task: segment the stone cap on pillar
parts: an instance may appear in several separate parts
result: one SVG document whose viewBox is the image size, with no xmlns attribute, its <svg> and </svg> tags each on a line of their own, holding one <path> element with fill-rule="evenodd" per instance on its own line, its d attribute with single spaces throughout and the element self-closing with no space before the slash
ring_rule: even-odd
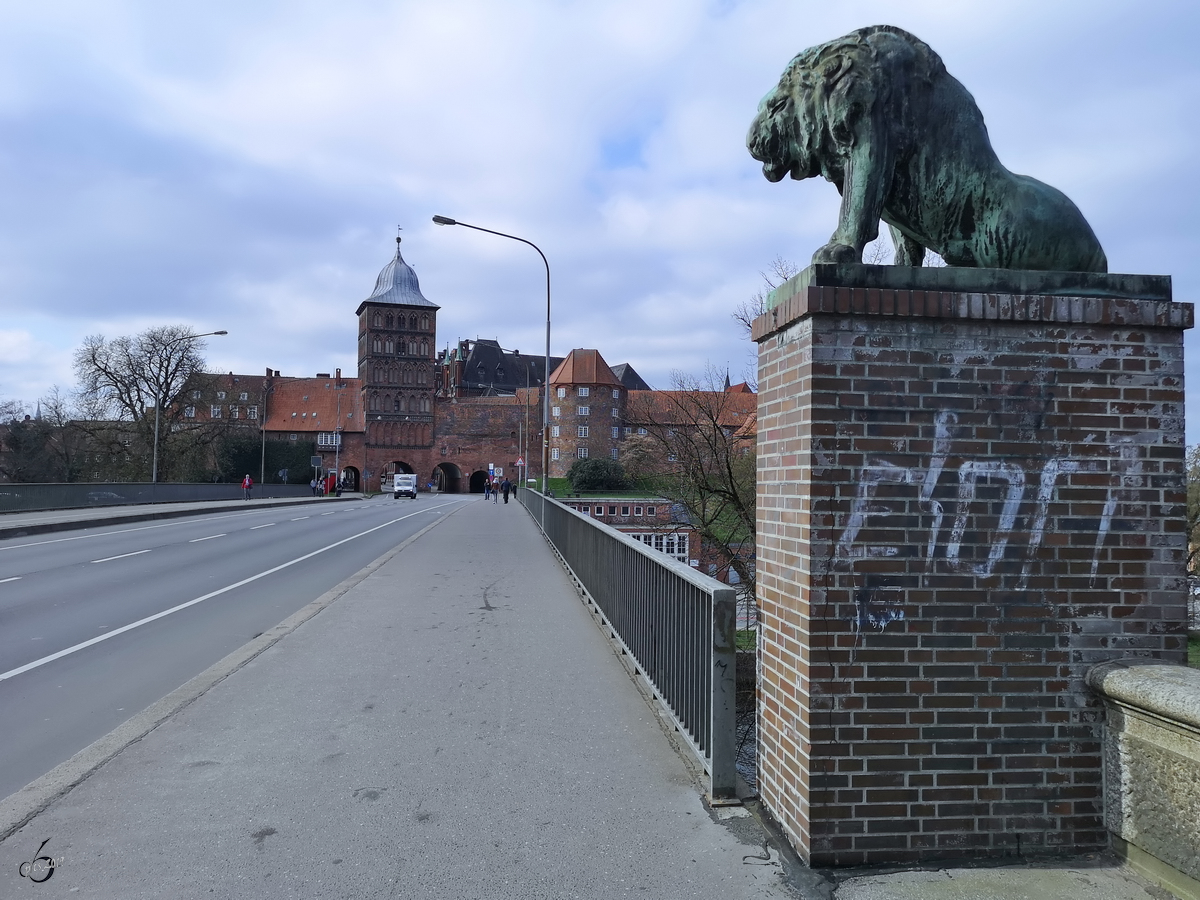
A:
<svg viewBox="0 0 1200 900">
<path fill-rule="evenodd" d="M 1159 660 L 1138 658 L 1104 663 L 1091 668 L 1086 675 L 1088 684 L 1097 694 L 1200 730 L 1200 670 L 1172 664 Z"/>
<path fill-rule="evenodd" d="M 1193 327 L 1193 304 L 1172 302 L 1171 276 L 1006 270 L 957 267 L 936 268 L 842 264 L 819 264 L 810 266 L 771 292 L 767 299 L 768 310 L 753 322 L 752 339 L 759 341 L 802 318 L 813 314 L 854 315 L 1084 324 L 1185 329 Z"/>
</svg>

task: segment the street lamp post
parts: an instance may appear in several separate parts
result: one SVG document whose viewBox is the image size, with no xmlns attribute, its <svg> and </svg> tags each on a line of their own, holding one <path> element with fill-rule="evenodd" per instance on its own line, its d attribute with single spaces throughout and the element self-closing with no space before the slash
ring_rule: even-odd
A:
<svg viewBox="0 0 1200 900">
<path fill-rule="evenodd" d="M 549 454 L 549 437 L 550 343 L 551 321 L 551 284 L 550 269 L 547 259 L 539 247 L 530 241 L 513 235 L 467 224 L 445 216 L 435 215 L 432 222 L 439 225 L 456 225 L 518 241 L 527 244 L 537 251 L 545 266 L 546 274 L 546 323 L 545 368 L 543 391 L 543 419 L 542 476 L 542 494 L 543 500 L 542 521 L 544 530 L 545 516 L 544 502 L 547 490 L 547 485 Z"/>
<path fill-rule="evenodd" d="M 158 451 L 159 445 L 160 415 L 160 405 L 166 400 L 162 396 L 162 386 L 158 384 L 156 388 L 155 407 L 155 420 L 152 465 L 152 484 L 157 484 Z M 167 342 L 166 348 L 185 340 L 192 340 L 206 336 L 227 335 L 228 331 L 221 330 L 212 332 L 193 335 L 184 335 Z"/>
</svg>

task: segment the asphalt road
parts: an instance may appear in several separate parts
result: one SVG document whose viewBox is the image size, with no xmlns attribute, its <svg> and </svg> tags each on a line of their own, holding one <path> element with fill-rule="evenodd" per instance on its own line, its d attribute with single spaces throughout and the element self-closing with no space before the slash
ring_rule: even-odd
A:
<svg viewBox="0 0 1200 900">
<path fill-rule="evenodd" d="M 0 798 L 15 792 L 259 634 L 266 631 L 455 506 L 474 498 L 393 501 L 390 496 L 368 501 L 258 510 L 231 510 L 161 522 L 95 528 L 0 541 L 0 722 Z"/>
</svg>

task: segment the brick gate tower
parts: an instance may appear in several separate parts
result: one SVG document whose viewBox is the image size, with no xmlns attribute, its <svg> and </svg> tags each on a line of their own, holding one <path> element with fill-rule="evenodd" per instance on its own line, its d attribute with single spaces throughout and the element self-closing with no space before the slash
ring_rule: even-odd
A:
<svg viewBox="0 0 1200 900">
<path fill-rule="evenodd" d="M 372 479 L 385 477 L 399 470 L 414 471 L 426 478 L 433 467 L 436 322 L 437 306 L 422 295 L 416 273 L 401 257 L 399 236 L 395 256 L 379 273 L 373 293 L 358 306 L 358 371 L 362 386 L 362 404 L 366 417 L 366 464 Z"/>
</svg>

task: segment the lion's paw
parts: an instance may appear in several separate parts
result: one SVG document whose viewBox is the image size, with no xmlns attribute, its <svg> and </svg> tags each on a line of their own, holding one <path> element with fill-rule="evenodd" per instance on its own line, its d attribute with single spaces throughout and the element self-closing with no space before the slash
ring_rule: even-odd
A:
<svg viewBox="0 0 1200 900">
<path fill-rule="evenodd" d="M 852 246 L 835 242 L 830 242 L 817 250 L 812 257 L 812 264 L 857 264 L 862 262 L 862 252 Z"/>
</svg>

